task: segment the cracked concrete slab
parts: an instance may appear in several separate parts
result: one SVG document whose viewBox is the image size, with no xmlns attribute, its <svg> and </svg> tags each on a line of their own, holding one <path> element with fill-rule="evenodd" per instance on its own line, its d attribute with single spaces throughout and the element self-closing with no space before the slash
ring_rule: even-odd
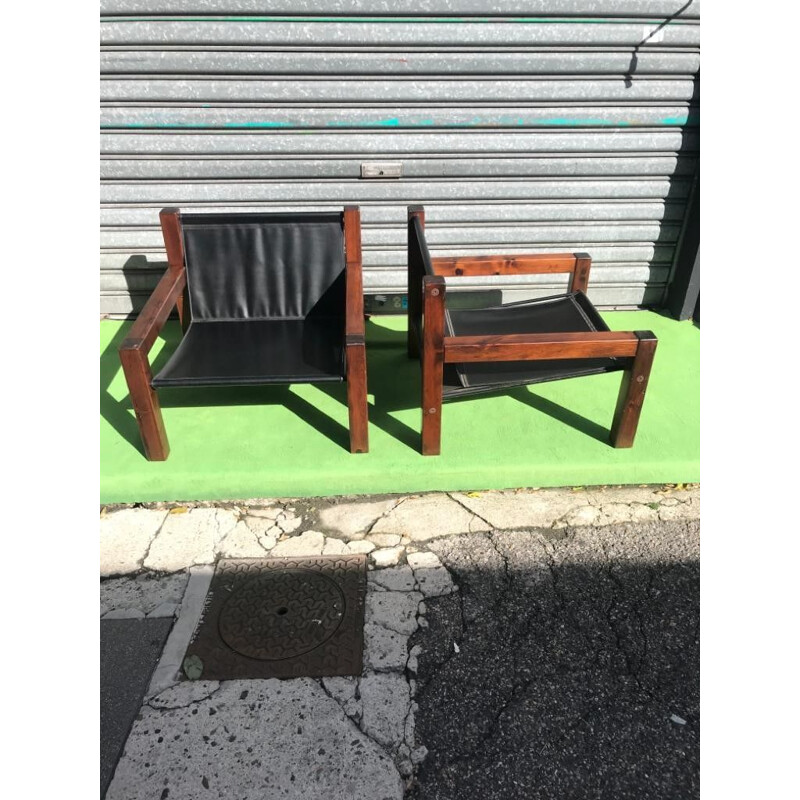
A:
<svg viewBox="0 0 800 800">
<path fill-rule="evenodd" d="M 636 522 L 693 520 L 699 518 L 699 490 L 696 486 L 650 487 L 593 487 L 576 491 L 569 489 L 515 490 L 400 496 L 373 501 L 349 501 L 330 505 L 330 500 L 304 501 L 295 508 L 289 501 L 274 502 L 264 507 L 256 507 L 261 501 L 244 501 L 225 509 L 206 502 L 172 508 L 160 503 L 151 508 L 106 509 L 101 519 L 101 576 L 131 574 L 143 568 L 173 572 L 201 563 L 211 563 L 219 556 L 243 558 L 300 554 L 309 555 L 346 552 L 373 553 L 371 564 L 381 566 L 402 563 L 405 557 L 430 540 L 471 531 L 556 528 Z M 315 520 L 316 506 L 322 507 Z"/>
<path fill-rule="evenodd" d="M 398 502 L 398 498 L 390 498 L 385 500 L 358 502 L 346 502 L 331 506 L 320 511 L 319 516 L 319 523 L 323 530 L 332 532 L 346 539 L 351 539 L 364 536 L 372 527 L 377 520 L 392 509 Z"/>
<path fill-rule="evenodd" d="M 589 504 L 587 494 L 558 489 L 554 490 L 520 491 L 507 491 L 476 493 L 454 493 L 453 497 L 476 514 L 487 521 L 493 529 L 509 529 L 529 527 L 551 527 L 553 523 L 569 513 Z"/>
<path fill-rule="evenodd" d="M 392 591 L 409 591 L 415 588 L 415 581 L 412 569 L 406 565 L 391 567 L 373 571 L 368 573 L 367 579 L 370 586 Z"/>
<path fill-rule="evenodd" d="M 372 534 L 397 534 L 418 542 L 425 541 L 438 537 L 459 533 L 485 531 L 491 527 L 457 502 L 446 495 L 438 494 L 432 494 L 408 498 L 375 523 Z"/>
<path fill-rule="evenodd" d="M 363 709 L 359 689 L 360 677 L 340 677 L 326 677 L 321 679 L 324 688 L 340 705 L 350 719 L 360 720 Z"/>
<path fill-rule="evenodd" d="M 135 572 L 139 570 L 152 542 L 167 516 L 167 511 L 150 509 L 123 509 L 100 517 L 100 575 L 105 576 Z"/>
<path fill-rule="evenodd" d="M 259 800 L 268 797 L 313 800 L 401 800 L 405 787 L 392 760 L 380 745 L 359 730 L 321 686 L 311 679 L 272 680 L 222 682 L 210 696 L 196 700 L 194 684 L 183 684 L 170 691 L 171 707 L 145 706 L 133 726 L 107 795 L 107 800 L 185 800 L 208 797 Z M 178 703 L 184 690 L 187 694 L 184 703 Z"/>
<path fill-rule="evenodd" d="M 407 554 L 407 564 L 413 569 L 424 568 L 433 568 L 441 566 L 441 562 L 436 554 L 426 551 L 415 551 Z"/>
<path fill-rule="evenodd" d="M 370 554 L 370 559 L 375 566 L 382 567 L 396 566 L 405 552 L 403 547 L 389 547 L 372 550 Z"/>
<path fill-rule="evenodd" d="M 347 543 L 347 551 L 356 554 L 369 554 L 375 549 L 375 545 L 371 542 L 363 540 L 353 540 Z"/>
<path fill-rule="evenodd" d="M 259 522 L 267 522 L 266 526 L 258 525 L 254 526 L 243 520 L 238 522 L 232 530 L 224 537 L 219 546 L 219 554 L 226 558 L 263 558 L 277 542 L 277 535 L 268 532 L 274 528 L 269 520 L 259 520 Z M 267 528 L 259 534 L 254 528 Z"/>
<path fill-rule="evenodd" d="M 448 571 L 444 566 L 430 568 L 418 568 L 414 570 L 414 575 L 418 584 L 420 592 L 427 598 L 430 598 L 452 593 L 457 589 Z"/>
<path fill-rule="evenodd" d="M 234 512 L 226 509 L 214 508 L 196 508 L 180 514 L 168 514 L 144 561 L 144 565 L 147 569 L 172 572 L 184 569 L 188 566 L 213 563 L 217 555 L 217 546 L 235 526 L 238 520 Z"/>
<path fill-rule="evenodd" d="M 283 507 L 279 505 L 269 505 L 265 507 L 254 507 L 246 504 L 246 514 L 251 517 L 269 520 L 274 524 L 277 519 L 284 511 Z"/>
<path fill-rule="evenodd" d="M 423 597 L 422 593 L 411 591 L 369 591 L 366 598 L 365 621 L 404 635 L 409 635 L 415 631 L 417 627 L 416 618 L 419 604 Z"/>
<path fill-rule="evenodd" d="M 399 534 L 379 533 L 372 533 L 366 536 L 367 540 L 373 543 L 378 547 L 384 548 L 398 546 L 401 542 L 401 537 Z"/>
<path fill-rule="evenodd" d="M 277 543 L 271 552 L 271 556 L 278 557 L 299 557 L 321 555 L 325 542 L 325 537 L 321 532 L 315 531 L 307 531 L 295 536 L 289 537 Z"/>
<path fill-rule="evenodd" d="M 395 752 L 405 740 L 405 725 L 411 701 L 408 683 L 403 675 L 390 673 L 367 675 L 360 680 L 360 692 L 363 705 L 361 728 L 373 740 Z"/>
<path fill-rule="evenodd" d="M 365 623 L 364 630 L 364 666 L 367 671 L 404 671 L 408 656 L 407 646 L 408 636 L 372 623 Z"/>
<path fill-rule="evenodd" d="M 699 489 L 695 487 L 680 490 L 654 486 L 625 487 L 595 487 L 578 491 L 571 489 L 516 490 L 465 493 L 453 493 L 452 497 L 488 522 L 494 530 L 528 528 L 547 528 L 586 525 L 606 525 L 649 521 L 699 518 Z M 671 507 L 680 509 L 672 512 L 666 510 Z"/>
</svg>

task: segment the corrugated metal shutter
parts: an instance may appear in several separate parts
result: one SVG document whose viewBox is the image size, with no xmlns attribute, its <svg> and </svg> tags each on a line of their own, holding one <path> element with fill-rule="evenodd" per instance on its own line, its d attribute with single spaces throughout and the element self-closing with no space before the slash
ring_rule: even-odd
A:
<svg viewBox="0 0 800 800">
<path fill-rule="evenodd" d="M 406 15 L 396 0 L 235 0 L 103 0 L 101 71 L 101 310 L 118 315 L 140 307 L 166 265 L 157 212 L 166 204 L 194 210 L 321 209 L 357 202 L 362 209 L 366 293 L 404 292 L 406 204 L 425 203 L 433 254 L 585 250 L 594 257 L 590 297 L 605 306 L 657 305 L 663 300 L 698 161 L 699 2 L 688 0 L 497 0 L 489 17 L 479 0 L 428 0 L 423 17 Z M 559 276 L 543 276 L 525 290 L 517 279 L 482 279 L 501 284 L 509 300 L 562 289 Z M 401 179 L 361 179 L 362 162 L 402 161 Z"/>
</svg>

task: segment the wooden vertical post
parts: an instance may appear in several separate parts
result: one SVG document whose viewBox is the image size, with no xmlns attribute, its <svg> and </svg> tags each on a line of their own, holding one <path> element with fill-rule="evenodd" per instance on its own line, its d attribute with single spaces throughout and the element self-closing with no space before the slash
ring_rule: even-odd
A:
<svg viewBox="0 0 800 800">
<path fill-rule="evenodd" d="M 586 253 L 575 253 L 576 263 L 572 275 L 569 287 L 570 292 L 580 291 L 585 294 L 588 289 L 588 284 L 591 265 L 591 257 Z"/>
<path fill-rule="evenodd" d="M 422 283 L 423 273 L 422 266 L 416 257 L 412 257 L 412 239 L 415 238 L 414 224 L 413 219 L 418 219 L 423 229 L 425 224 L 425 214 L 423 206 L 408 206 L 408 242 L 407 265 L 408 273 L 407 288 L 408 318 L 407 351 L 409 358 L 419 358 L 420 354 L 418 336 L 421 332 L 422 316 Z"/>
<path fill-rule="evenodd" d="M 368 413 L 367 364 L 365 346 L 365 336 L 360 211 L 359 206 L 345 206 L 343 218 L 346 266 L 345 329 L 346 373 L 351 453 L 368 453 Z"/>
<path fill-rule="evenodd" d="M 422 281 L 423 309 L 424 318 L 422 336 L 422 455 L 439 455 L 441 448 L 441 424 L 443 389 L 445 280 L 439 276 L 425 276 Z"/>
<path fill-rule="evenodd" d="M 363 341 L 352 343 L 346 341 L 346 374 L 350 440 L 350 453 L 367 453 L 369 449 L 368 438 L 368 409 L 366 356 L 365 345 Z"/>
<path fill-rule="evenodd" d="M 152 376 L 146 353 L 142 348 L 119 350 L 121 361 L 144 447 L 146 458 L 152 461 L 163 461 L 167 459 L 170 450 L 157 393 L 151 387 Z"/>
<path fill-rule="evenodd" d="M 623 373 L 617 404 L 611 429 L 611 443 L 618 448 L 628 448 L 633 445 L 648 383 L 657 343 L 655 335 L 649 331 L 636 331 L 636 335 L 639 340 L 637 350 L 630 368 Z"/>
<path fill-rule="evenodd" d="M 176 208 L 163 208 L 159 216 L 170 270 L 183 270 L 185 266 L 185 255 L 181 230 L 180 211 Z M 177 310 L 182 330 L 186 331 L 191 320 L 190 306 L 188 296 L 188 280 L 182 294 L 178 299 L 176 303 Z"/>
</svg>

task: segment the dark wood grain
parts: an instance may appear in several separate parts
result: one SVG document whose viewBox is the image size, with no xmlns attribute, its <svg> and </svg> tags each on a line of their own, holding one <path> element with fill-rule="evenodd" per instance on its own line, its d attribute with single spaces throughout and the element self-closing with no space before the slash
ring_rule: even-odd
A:
<svg viewBox="0 0 800 800">
<path fill-rule="evenodd" d="M 345 206 L 343 217 L 346 271 L 345 327 L 346 368 L 347 394 L 351 453 L 368 453 L 368 408 L 367 385 L 367 363 L 365 345 L 365 330 L 360 212 L 359 206 Z"/>
<path fill-rule="evenodd" d="M 148 358 L 148 354 L 154 342 L 185 287 L 185 268 L 175 269 L 169 267 L 118 349 L 119 355 L 141 436 L 147 460 L 165 461 L 169 454 L 169 447 L 158 397 L 151 385 L 152 376 Z"/>
<path fill-rule="evenodd" d="M 516 334 L 450 337 L 444 338 L 445 362 L 450 363 L 488 361 L 519 361 L 606 357 L 633 357 L 637 351 L 638 341 L 634 333 L 622 332 L 576 332 L 551 334 Z"/>
<path fill-rule="evenodd" d="M 439 257 L 430 258 L 435 273 L 444 277 L 506 275 L 572 272 L 576 262 L 574 253 L 556 254 L 487 255 L 481 256 Z"/>
<path fill-rule="evenodd" d="M 368 438 L 368 401 L 366 348 L 363 341 L 349 341 L 350 337 L 346 338 L 346 372 L 350 441 L 350 453 L 367 453 L 369 449 Z"/>
<path fill-rule="evenodd" d="M 421 358 L 422 362 L 422 455 L 439 455 L 441 448 L 441 426 L 443 387 L 445 285 L 443 277 L 426 275 L 423 279 L 423 329 Z"/>
<path fill-rule="evenodd" d="M 169 268 L 162 277 L 122 343 L 119 349 L 140 349 L 146 354 L 151 348 L 159 333 L 183 292 L 185 285 L 185 269 L 175 270 Z"/>
<path fill-rule="evenodd" d="M 636 332 L 638 346 L 632 365 L 623 375 L 611 429 L 611 442 L 615 448 L 630 448 L 634 442 L 649 380 L 657 343 L 655 335 L 650 331 Z"/>
<path fill-rule="evenodd" d="M 407 222 L 408 231 L 407 272 L 407 293 L 408 315 L 407 352 L 409 358 L 420 358 L 420 335 L 422 323 L 422 280 L 424 273 L 423 265 L 419 262 L 418 253 L 419 249 L 414 219 L 418 219 L 424 231 L 425 217 L 424 206 L 409 206 Z"/>
<path fill-rule="evenodd" d="M 185 254 L 181 226 L 180 211 L 176 208 L 163 208 L 160 213 L 159 217 L 167 254 L 169 269 L 176 272 L 185 270 Z M 188 287 L 186 284 L 182 293 L 176 302 L 176 306 L 182 330 L 185 332 L 188 328 L 191 318 L 190 305 L 188 295 Z"/>
<path fill-rule="evenodd" d="M 585 294 L 588 290 L 588 285 L 591 266 L 591 257 L 585 253 L 575 253 L 575 267 L 571 279 L 569 287 L 569 292 L 580 291 Z"/>
<path fill-rule="evenodd" d="M 346 298 L 345 327 L 347 335 L 364 335 L 365 331 L 363 285 L 360 210 L 359 206 L 345 206 L 343 219 L 345 246 L 346 272 Z"/>
<path fill-rule="evenodd" d="M 147 459 L 153 461 L 165 461 L 169 454 L 169 445 L 158 398 L 156 393 L 151 386 L 152 375 L 145 350 L 138 348 L 120 348 L 120 358 Z"/>
</svg>

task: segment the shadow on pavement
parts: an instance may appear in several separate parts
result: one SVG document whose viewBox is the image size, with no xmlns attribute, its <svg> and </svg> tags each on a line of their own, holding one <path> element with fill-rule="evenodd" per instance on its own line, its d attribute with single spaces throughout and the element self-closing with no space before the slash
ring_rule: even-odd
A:
<svg viewBox="0 0 800 800">
<path fill-rule="evenodd" d="M 101 672 L 100 767 L 101 799 L 105 796 L 132 724 L 139 711 L 152 674 L 172 626 L 173 618 L 146 619 L 111 619 L 101 621 Z"/>
<path fill-rule="evenodd" d="M 682 547 L 694 538 L 700 523 L 673 523 L 659 526 L 616 526 L 588 535 L 596 542 L 560 532 L 515 532 L 451 537 L 427 543 L 450 571 L 461 591 L 426 602 L 429 627 L 417 631 L 410 644 L 420 644 L 415 738 L 429 750 L 409 797 L 414 800 L 547 798 L 553 800 L 600 798 L 664 800 L 699 797 L 699 566 L 692 547 Z M 665 545 L 651 550 L 652 539 L 659 537 Z"/>
</svg>

